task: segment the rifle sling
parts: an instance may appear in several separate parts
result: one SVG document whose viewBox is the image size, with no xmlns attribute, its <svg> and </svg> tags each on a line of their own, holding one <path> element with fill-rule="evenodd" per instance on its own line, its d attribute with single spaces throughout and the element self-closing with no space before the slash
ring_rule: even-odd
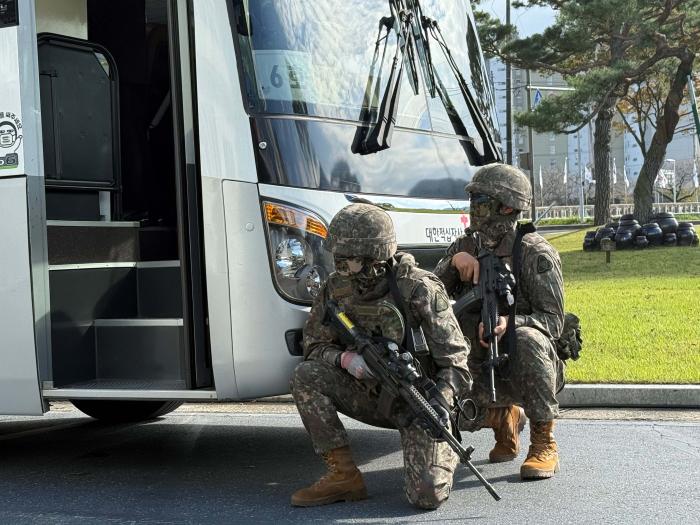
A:
<svg viewBox="0 0 700 525">
<path fill-rule="evenodd" d="M 420 363 L 414 347 L 413 337 L 408 335 L 414 327 L 407 313 L 403 298 L 398 287 L 394 266 L 396 260 L 393 258 L 387 262 L 387 278 L 390 290 L 398 308 L 407 324 L 402 344 L 414 357 Z M 457 419 L 450 404 L 438 390 L 435 382 L 425 375 L 422 387 L 426 392 L 428 401 L 432 396 L 437 398 L 450 415 L 451 431 L 457 440 L 461 443 L 461 434 L 457 423 Z M 389 396 L 381 389 L 379 404 L 380 408 L 385 410 L 394 399 L 389 400 Z M 383 400 L 381 396 L 385 396 Z"/>
<path fill-rule="evenodd" d="M 393 258 L 387 262 L 387 269 L 386 276 L 392 296 L 406 324 L 406 328 L 404 331 L 404 337 L 401 346 L 409 351 L 413 355 L 415 355 L 415 349 L 413 343 L 413 337 L 408 336 L 413 326 L 411 319 L 407 314 L 405 303 L 398 287 L 397 280 L 394 268 L 396 260 Z"/>
<path fill-rule="evenodd" d="M 517 302 L 522 264 L 522 253 L 523 237 L 527 234 L 536 232 L 536 227 L 530 222 L 525 224 L 518 224 L 512 254 L 513 269 L 516 285 L 513 291 L 513 303 L 509 309 L 509 315 L 508 324 L 506 332 L 509 358 L 512 358 L 515 354 L 516 348 L 515 323 L 515 319 L 517 312 Z"/>
</svg>

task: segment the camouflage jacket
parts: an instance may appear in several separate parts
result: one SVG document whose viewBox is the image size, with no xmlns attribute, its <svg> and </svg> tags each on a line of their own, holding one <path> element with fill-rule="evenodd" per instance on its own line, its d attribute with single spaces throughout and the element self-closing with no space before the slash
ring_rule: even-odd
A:
<svg viewBox="0 0 700 525">
<path fill-rule="evenodd" d="M 340 353 L 351 349 L 343 346 L 335 329 L 324 323 L 326 303 L 329 299 L 334 299 L 355 323 L 375 335 L 400 339 L 405 329 L 421 326 L 429 349 L 429 355 L 419 361 L 428 375 L 435 381 L 446 399 L 451 401 L 453 395 L 461 395 L 471 388 L 471 378 L 467 363 L 469 349 L 451 308 L 444 286 L 434 274 L 418 268 L 413 257 L 409 254 L 398 253 L 395 258 L 399 263 L 395 266 L 398 286 L 408 315 L 407 326 L 400 324 L 405 322 L 398 312 L 387 279 L 380 279 L 374 289 L 360 293 L 352 288 L 350 279 L 334 273 L 325 282 L 315 300 L 304 328 L 303 346 L 305 359 L 321 359 L 338 366 Z M 392 308 L 399 316 L 389 314 Z M 378 330 L 386 333 L 378 334 Z"/>
<path fill-rule="evenodd" d="M 520 278 L 517 283 L 517 299 L 515 323 L 516 327 L 526 326 L 535 328 L 556 341 L 561 335 L 564 319 L 564 300 L 563 283 L 560 258 L 557 252 L 543 237 L 536 233 L 530 233 L 523 237 Z M 466 234 L 456 239 L 448 249 L 445 256 L 438 264 L 434 272 L 443 282 L 450 296 L 457 298 L 471 289 L 473 284 L 461 282 L 458 272 L 451 264 L 452 256 L 459 252 L 466 252 L 476 257 L 477 253 L 476 244 L 473 233 L 467 230 Z M 512 249 L 515 238 L 515 231 L 507 235 L 495 250 L 495 254 L 502 258 L 512 268 Z M 466 313 L 460 316 L 460 323 L 465 333 L 473 340 L 475 318 Z"/>
</svg>

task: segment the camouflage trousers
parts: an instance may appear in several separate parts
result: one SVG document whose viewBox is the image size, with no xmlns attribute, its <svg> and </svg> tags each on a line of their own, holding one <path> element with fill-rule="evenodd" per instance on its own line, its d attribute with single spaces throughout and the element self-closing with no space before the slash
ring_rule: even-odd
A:
<svg viewBox="0 0 700 525">
<path fill-rule="evenodd" d="M 349 444 L 347 433 L 338 416 L 339 412 L 370 425 L 386 428 L 399 428 L 404 458 L 405 492 L 409 501 L 420 508 L 431 509 L 439 507 L 449 496 L 452 487 L 454 471 L 459 461 L 458 457 L 446 443 L 434 440 L 414 421 L 404 429 L 397 423 L 405 419 L 405 415 L 398 412 L 387 417 L 378 413 L 378 393 L 371 386 L 374 382 L 357 380 L 346 371 L 321 360 L 313 360 L 300 363 L 294 371 L 289 385 L 305 427 L 312 439 L 314 449 L 317 455 Z"/>
<path fill-rule="evenodd" d="M 530 421 L 548 421 L 557 418 L 559 414 L 556 394 L 564 385 L 564 362 L 559 359 L 555 348 L 550 339 L 538 330 L 528 327 L 516 328 L 516 351 L 514 356 L 509 356 L 508 371 L 504 378 L 496 376 L 496 403 L 491 403 L 491 397 L 489 375 L 481 366 L 487 358 L 488 350 L 481 347 L 477 341 L 472 341 L 472 350 L 469 357 L 469 367 L 474 381 L 469 397 L 474 400 L 477 408 L 476 417 L 473 421 L 460 420 L 460 430 L 475 431 L 483 427 L 487 416 L 488 408 L 515 405 L 522 406 Z"/>
</svg>

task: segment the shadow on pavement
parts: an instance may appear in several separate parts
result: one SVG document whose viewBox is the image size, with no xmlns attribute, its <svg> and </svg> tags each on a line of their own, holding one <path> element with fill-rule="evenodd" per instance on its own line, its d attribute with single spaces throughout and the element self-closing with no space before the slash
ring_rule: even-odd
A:
<svg viewBox="0 0 700 525">
<path fill-rule="evenodd" d="M 258 426 L 221 418 L 213 424 L 196 424 L 200 417 L 184 424 L 173 424 L 166 418 L 142 424 L 107 424 L 84 418 L 65 417 L 51 420 L 5 421 L 0 423 L 0 462 L 3 474 L 0 478 L 0 518 L 56 515 L 69 518 L 155 520 L 159 522 L 200 522 L 215 523 L 284 521 L 304 523 L 338 521 L 340 514 L 348 519 L 406 518 L 424 514 L 419 521 L 432 521 L 430 513 L 422 513 L 408 504 L 403 493 L 403 470 L 398 433 L 390 430 L 364 428 L 348 430 L 355 455 L 363 471 L 370 494 L 368 501 L 306 509 L 291 508 L 288 501 L 293 491 L 309 484 L 324 472 L 323 464 L 313 453 L 307 434 L 295 419 L 287 418 L 277 426 Z M 468 489 L 469 498 L 483 491 L 476 479 L 464 469 L 457 473 L 455 490 Z M 479 494 L 478 498 L 488 498 L 487 493 Z M 466 515 L 463 520 L 479 517 Z"/>
</svg>

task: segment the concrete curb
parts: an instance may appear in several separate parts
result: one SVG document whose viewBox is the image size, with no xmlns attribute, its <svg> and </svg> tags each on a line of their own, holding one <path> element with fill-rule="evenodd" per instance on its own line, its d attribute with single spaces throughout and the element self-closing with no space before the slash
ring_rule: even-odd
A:
<svg viewBox="0 0 700 525">
<path fill-rule="evenodd" d="M 700 408 L 700 385 L 679 385 L 667 384 L 653 385 L 631 384 L 569 384 L 557 395 L 561 408 L 590 407 L 662 408 Z M 291 394 L 273 397 L 258 399 L 257 402 L 268 403 L 294 403 Z"/>
<path fill-rule="evenodd" d="M 663 408 L 700 408 L 700 385 L 674 385 L 670 384 L 656 385 L 624 384 L 569 384 L 557 395 L 561 408 L 578 407 L 633 407 L 640 408 L 644 407 Z"/>
</svg>

